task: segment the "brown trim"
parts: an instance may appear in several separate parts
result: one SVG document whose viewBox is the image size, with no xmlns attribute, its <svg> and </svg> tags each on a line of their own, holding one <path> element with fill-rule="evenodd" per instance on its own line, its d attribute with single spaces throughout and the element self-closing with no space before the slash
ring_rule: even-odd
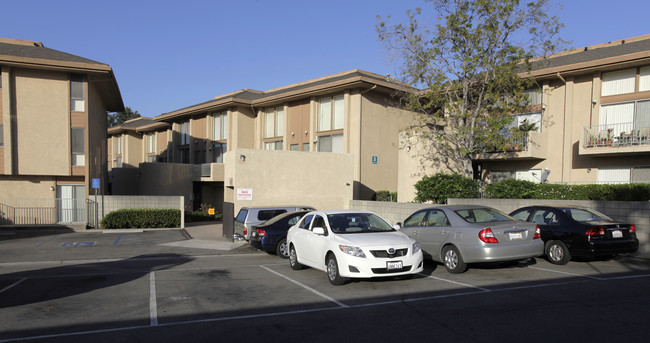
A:
<svg viewBox="0 0 650 343">
<path fill-rule="evenodd" d="M 342 134 L 344 133 L 344 129 L 337 129 L 337 130 L 319 131 L 316 132 L 316 136 L 324 136 L 331 135 Z"/>
<path fill-rule="evenodd" d="M 633 101 L 640 100 L 650 99 L 650 91 L 645 91 L 643 92 L 629 93 L 616 95 L 606 96 L 601 96 L 600 101 L 601 105 L 616 103 L 629 102 Z"/>
<path fill-rule="evenodd" d="M 518 74 L 522 77 L 530 77 L 539 78 L 556 77 L 556 73 L 561 73 L 565 76 L 568 74 L 574 74 L 583 73 L 596 70 L 603 71 L 608 71 L 616 69 L 623 69 L 628 66 L 633 67 L 640 65 L 638 64 L 650 63 L 650 51 L 643 51 L 636 53 L 618 56 L 591 61 L 549 68 L 545 68 Z"/>
</svg>

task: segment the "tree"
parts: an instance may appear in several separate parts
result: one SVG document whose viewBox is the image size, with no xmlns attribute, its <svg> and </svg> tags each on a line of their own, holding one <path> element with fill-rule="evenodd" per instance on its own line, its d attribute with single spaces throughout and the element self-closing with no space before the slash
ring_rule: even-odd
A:
<svg viewBox="0 0 650 343">
<path fill-rule="evenodd" d="M 376 28 L 380 39 L 401 62 L 402 68 L 400 72 L 402 80 L 424 91 L 403 97 L 405 107 L 420 115 L 420 120 L 408 132 L 421 140 L 431 143 L 432 148 L 426 158 L 447 167 L 450 160 L 458 164 L 452 171 L 472 176 L 472 155 L 484 151 L 487 147 L 503 151 L 516 140 L 521 140 L 525 133 L 512 126 L 512 114 L 520 113 L 528 103 L 527 97 L 522 90 L 535 86 L 534 80 L 526 75 L 531 68 L 533 57 L 555 52 L 564 42 L 558 36 L 560 25 L 556 16 L 549 16 L 549 0 L 535 0 L 523 4 L 518 0 L 427 0 L 437 15 L 437 21 L 431 30 L 422 24 L 424 13 L 420 8 L 407 12 L 409 24 L 390 25 L 380 17 Z"/>
<path fill-rule="evenodd" d="M 125 111 L 119 112 L 107 113 L 107 125 L 109 128 L 123 123 L 128 120 L 136 118 L 141 117 L 137 110 L 133 111 L 130 107 L 125 107 Z"/>
</svg>

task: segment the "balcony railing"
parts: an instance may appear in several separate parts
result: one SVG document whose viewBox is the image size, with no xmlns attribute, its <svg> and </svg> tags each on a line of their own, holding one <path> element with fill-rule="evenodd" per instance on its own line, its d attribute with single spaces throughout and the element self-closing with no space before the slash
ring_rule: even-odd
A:
<svg viewBox="0 0 650 343">
<path fill-rule="evenodd" d="M 528 151 L 528 134 L 520 139 L 514 139 L 511 144 L 505 145 L 505 150 L 496 149 L 495 147 L 491 147 L 487 146 L 484 151 L 486 153 L 494 153 L 513 152 Z"/>
<path fill-rule="evenodd" d="M 633 122 L 613 124 L 588 126 L 584 128 L 584 132 L 583 147 L 587 148 L 600 147 L 646 145 L 650 145 L 650 120 L 643 122 Z"/>
</svg>

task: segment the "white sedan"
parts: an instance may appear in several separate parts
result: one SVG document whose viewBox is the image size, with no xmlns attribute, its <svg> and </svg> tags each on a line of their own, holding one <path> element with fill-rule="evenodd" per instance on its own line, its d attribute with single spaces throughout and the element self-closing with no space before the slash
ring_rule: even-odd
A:
<svg viewBox="0 0 650 343">
<path fill-rule="evenodd" d="M 404 234 L 396 230 L 380 217 L 372 212 L 351 210 L 310 211 L 295 225 L 289 229 L 287 236 L 290 266 L 295 270 L 302 269 L 303 265 L 325 271 L 331 284 L 338 285 L 345 283 L 347 278 L 365 278 L 395 276 L 406 277 L 423 271 L 423 255 L 418 243 Z"/>
</svg>

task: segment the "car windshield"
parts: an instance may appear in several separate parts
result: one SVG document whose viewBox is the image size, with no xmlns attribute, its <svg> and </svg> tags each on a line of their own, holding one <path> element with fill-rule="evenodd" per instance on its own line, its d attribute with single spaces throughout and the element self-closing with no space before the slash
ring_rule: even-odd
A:
<svg viewBox="0 0 650 343">
<path fill-rule="evenodd" d="M 589 209 L 567 208 L 563 208 L 562 211 L 569 215 L 573 219 L 579 222 L 602 221 L 613 221 L 612 219 L 605 215 L 597 211 Z"/>
<path fill-rule="evenodd" d="M 272 224 L 276 222 L 287 218 L 288 217 L 301 217 L 305 214 L 309 212 L 307 211 L 303 211 L 299 212 L 290 212 L 279 215 L 276 216 L 267 221 L 266 224 Z"/>
<path fill-rule="evenodd" d="M 474 208 L 472 209 L 465 209 L 455 210 L 454 212 L 460 216 L 461 218 L 470 223 L 480 223 L 495 222 L 512 221 L 513 218 L 497 210 L 490 208 Z"/>
<path fill-rule="evenodd" d="M 327 217 L 332 232 L 339 234 L 352 233 L 386 232 L 395 231 L 389 224 L 380 217 L 371 213 L 345 213 L 343 214 L 329 214 Z"/>
</svg>

